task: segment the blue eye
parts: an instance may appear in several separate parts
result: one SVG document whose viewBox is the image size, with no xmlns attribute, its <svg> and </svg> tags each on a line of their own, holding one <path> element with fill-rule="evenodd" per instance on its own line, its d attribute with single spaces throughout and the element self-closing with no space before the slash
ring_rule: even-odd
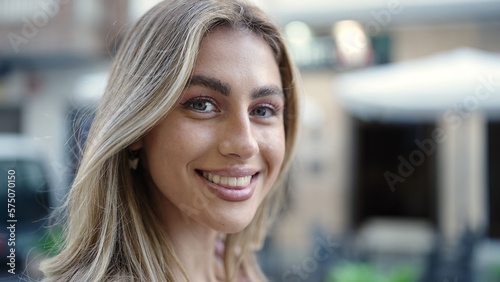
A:
<svg viewBox="0 0 500 282">
<path fill-rule="evenodd" d="M 271 108 L 267 107 L 257 107 L 251 111 L 252 115 L 254 115 L 260 117 L 269 117 L 274 115 L 276 113 Z"/>
<path fill-rule="evenodd" d="M 213 101 L 212 103 L 211 99 L 205 98 L 194 98 L 182 104 L 185 107 L 192 110 L 203 113 L 216 111 L 217 109 Z"/>
</svg>

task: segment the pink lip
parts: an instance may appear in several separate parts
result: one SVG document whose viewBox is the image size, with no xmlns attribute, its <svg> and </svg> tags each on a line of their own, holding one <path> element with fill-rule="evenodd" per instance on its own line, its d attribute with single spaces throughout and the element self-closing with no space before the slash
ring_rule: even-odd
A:
<svg viewBox="0 0 500 282">
<path fill-rule="evenodd" d="M 252 197 L 256 187 L 257 179 L 259 175 L 254 173 L 254 175 L 249 185 L 245 186 L 237 187 L 228 186 L 220 184 L 216 184 L 207 180 L 203 176 L 199 175 L 202 180 L 206 183 L 208 189 L 215 195 L 219 198 L 226 201 L 234 202 L 238 202 L 247 200 Z M 247 172 L 244 174 L 237 174 L 237 176 L 233 176 L 236 174 L 227 175 L 229 177 L 241 177 L 245 176 L 252 175 Z M 223 176 L 227 176 L 219 173 L 222 171 L 215 172 L 211 171 L 210 172 Z"/>
</svg>

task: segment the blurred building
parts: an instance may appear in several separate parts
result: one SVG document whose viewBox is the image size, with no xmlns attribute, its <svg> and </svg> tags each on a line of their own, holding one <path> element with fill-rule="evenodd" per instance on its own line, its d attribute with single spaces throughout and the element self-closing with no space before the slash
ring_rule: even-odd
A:
<svg viewBox="0 0 500 282">
<path fill-rule="evenodd" d="M 284 26 L 302 71 L 305 94 L 303 132 L 291 184 L 289 210 L 279 222 L 273 238 L 281 247 L 283 268 L 276 278 L 291 281 L 317 281 L 326 278 L 328 271 L 320 260 L 310 260 L 321 236 L 336 238 L 341 247 L 331 257 L 332 261 L 352 260 L 372 263 L 388 271 L 388 266 L 411 262 L 420 273 L 420 281 L 495 281 L 492 274 L 500 264 L 499 250 L 498 171 L 500 157 L 497 146 L 499 137 L 498 124 L 500 81 L 497 59 L 500 52 L 500 4 L 495 1 L 382 1 L 337 2 L 317 0 L 304 3 L 296 1 L 267 1 L 261 4 Z M 338 26 L 347 20 L 357 22 L 369 39 L 365 40 L 351 23 L 351 30 L 339 35 Z M 490 89 L 480 89 L 492 99 L 481 101 L 482 106 L 475 105 L 475 91 L 489 83 L 480 81 L 490 81 Z M 454 97 L 447 106 L 440 103 L 448 94 Z M 405 84 L 401 77 L 412 74 L 416 76 L 406 78 L 410 84 Z M 375 75 L 394 68 L 394 72 L 379 76 Z M 397 101 L 405 103 L 408 108 L 398 108 Z M 398 67 L 408 66 L 409 74 Z M 425 86 L 429 87 L 422 93 L 416 93 Z M 435 64 L 425 65 L 436 57 Z M 482 63 L 487 69 L 475 68 Z M 447 140 L 434 140 L 447 135 Z M 449 56 L 450 61 L 438 60 Z"/>
<path fill-rule="evenodd" d="M 28 0 L 12 1 L 4 0 L 0 2 L 1 11 L 0 17 L 2 37 L 0 48 L 3 57 L 11 57 L 12 59 L 47 56 L 51 55 L 56 58 L 65 56 L 82 57 L 95 55 L 101 56 L 113 48 L 113 41 L 120 29 L 128 23 L 128 9 L 129 3 L 125 1 L 100 1 L 58 0 L 44 1 Z"/>
<path fill-rule="evenodd" d="M 1 0 L 0 8 L 0 132 L 19 133 L 34 139 L 46 156 L 46 160 L 51 175 L 50 179 L 58 193 L 53 195 L 52 204 L 57 205 L 66 191 L 74 170 L 74 166 L 67 155 L 71 124 L 68 118 L 70 111 L 79 106 L 73 98 L 75 86 L 82 75 L 108 68 L 123 30 L 130 23 L 128 1 L 113 1 L 49 0 L 45 1 L 27 0 L 17 1 Z"/>
<path fill-rule="evenodd" d="M 328 281 L 331 268 L 343 261 L 361 261 L 386 270 L 401 262 L 410 262 L 417 270 L 421 281 L 495 281 L 490 270 L 500 266 L 498 239 L 500 235 L 499 186 L 499 121 L 492 111 L 465 111 L 465 107 L 433 109 L 417 117 L 406 118 L 409 110 L 390 116 L 386 110 L 392 99 L 386 95 L 375 96 L 376 105 L 347 104 L 352 94 L 338 88 L 341 79 L 349 78 L 360 82 L 348 85 L 348 89 L 369 84 L 360 73 L 399 63 L 410 63 L 465 47 L 493 55 L 500 54 L 500 4 L 496 1 L 453 0 L 431 1 L 392 0 L 330 1 L 269 0 L 256 2 L 282 26 L 301 70 L 304 87 L 302 131 L 292 176 L 289 180 L 288 209 L 279 219 L 264 250 L 263 268 L 273 281 Z M 157 0 L 140 1 L 56 0 L 0 0 L 0 132 L 19 133 L 34 139 L 45 156 L 54 189 L 51 202 L 56 206 L 66 193 L 76 167 L 75 156 L 74 125 L 102 90 L 109 67 L 124 30 Z M 385 88 L 398 92 L 410 105 L 409 92 L 399 88 L 384 75 L 384 82 L 374 95 Z M 500 74 L 496 73 L 477 74 L 492 80 L 493 95 L 500 96 Z M 442 115 L 449 110 L 462 119 L 457 131 Z M 448 140 L 430 145 L 423 140 L 435 140 L 437 127 L 448 133 Z M 428 105 L 433 105 L 433 98 L 423 93 Z M 416 152 L 424 152 L 424 159 L 420 160 Z M 453 77 L 445 76 L 443 80 L 453 81 Z"/>
</svg>

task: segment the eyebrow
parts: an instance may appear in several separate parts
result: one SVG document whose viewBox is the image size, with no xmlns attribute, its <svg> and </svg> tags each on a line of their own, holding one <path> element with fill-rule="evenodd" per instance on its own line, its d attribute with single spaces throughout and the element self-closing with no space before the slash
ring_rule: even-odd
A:
<svg viewBox="0 0 500 282">
<path fill-rule="evenodd" d="M 230 86 L 217 79 L 204 76 L 200 75 L 194 75 L 196 76 L 192 76 L 188 82 L 186 87 L 188 87 L 192 85 L 197 85 L 206 87 L 214 91 L 216 91 L 220 93 L 225 96 L 229 96 L 231 90 Z"/>
<path fill-rule="evenodd" d="M 251 99 L 256 99 L 267 96 L 272 95 L 280 95 L 284 97 L 285 97 L 284 92 L 278 87 L 274 85 L 268 85 L 270 86 L 265 86 L 257 89 L 253 91 L 251 97 L 253 98 Z"/>
<path fill-rule="evenodd" d="M 192 85 L 204 86 L 225 96 L 229 96 L 231 92 L 231 87 L 227 84 L 217 79 L 201 75 L 193 75 L 189 80 L 186 86 L 186 88 Z M 256 99 L 267 96 L 272 95 L 280 95 L 284 97 L 284 93 L 278 86 L 272 85 L 267 85 L 262 87 L 261 87 L 254 90 L 251 95 L 252 99 Z"/>
</svg>

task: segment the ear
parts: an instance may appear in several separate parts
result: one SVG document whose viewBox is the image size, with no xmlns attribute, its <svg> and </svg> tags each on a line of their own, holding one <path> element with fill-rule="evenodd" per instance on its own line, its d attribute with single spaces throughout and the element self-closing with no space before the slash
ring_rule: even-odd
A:
<svg viewBox="0 0 500 282">
<path fill-rule="evenodd" d="M 141 138 L 139 139 L 130 145 L 129 148 L 132 151 L 136 151 L 142 148 L 143 148 L 143 139 Z"/>
</svg>

